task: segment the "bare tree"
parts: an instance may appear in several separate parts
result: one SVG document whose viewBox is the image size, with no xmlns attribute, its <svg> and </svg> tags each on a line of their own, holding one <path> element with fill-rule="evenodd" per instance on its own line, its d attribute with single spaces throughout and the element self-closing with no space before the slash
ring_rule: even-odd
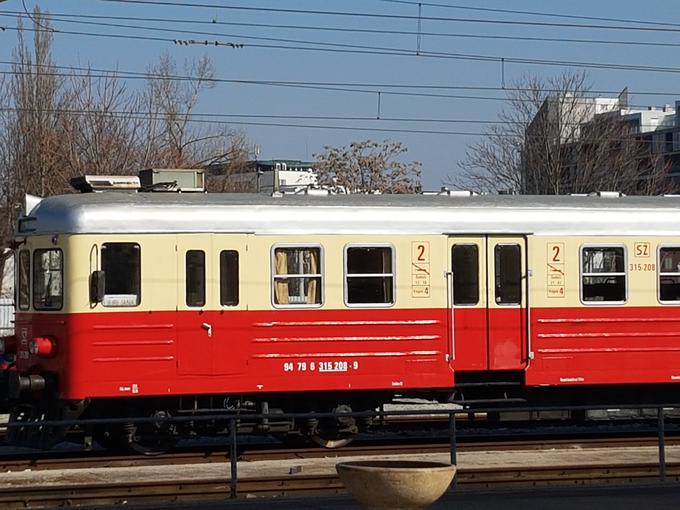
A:
<svg viewBox="0 0 680 510">
<path fill-rule="evenodd" d="M 140 101 L 136 95 L 129 92 L 115 74 L 95 76 L 89 70 L 83 74 L 71 76 L 66 94 L 69 110 L 63 112 L 61 125 L 63 148 L 61 155 L 61 165 L 70 176 L 89 174 L 126 174 L 137 170 L 137 159 L 140 152 L 138 140 L 139 135 L 144 126 L 143 119 L 137 113 Z"/>
<path fill-rule="evenodd" d="M 52 33 L 48 30 L 35 30 L 31 45 L 26 41 L 19 21 L 18 44 L 13 53 L 12 74 L 7 81 L 5 89 L 5 103 L 11 108 L 3 114 L 0 132 L 2 151 L 2 194 L 7 212 L 1 234 L 6 242 L 13 231 L 20 203 L 25 193 L 44 195 L 62 190 L 61 169 L 57 163 L 60 142 L 58 131 L 60 120 L 59 111 L 63 108 L 62 79 L 55 70 L 51 55 Z M 36 6 L 33 17 L 47 27 L 49 22 Z"/>
<path fill-rule="evenodd" d="M 562 150 L 568 171 L 563 180 L 570 192 L 583 193 L 606 190 L 614 190 L 633 195 L 652 195 L 675 192 L 678 187 L 670 177 L 670 161 L 666 160 L 661 152 L 656 152 L 649 140 L 640 138 L 635 127 L 620 119 L 619 112 L 615 111 L 610 114 L 596 116 L 581 126 L 581 133 L 576 142 L 563 146 Z"/>
<path fill-rule="evenodd" d="M 228 137 L 221 140 L 224 145 L 206 153 L 214 155 L 214 159 L 209 162 L 208 168 L 218 168 L 220 172 L 216 175 L 208 175 L 206 183 L 208 192 L 256 192 L 255 182 L 251 179 L 238 180 L 235 176 L 245 174 L 248 169 L 248 162 L 255 154 L 255 148 L 243 131 L 234 131 L 229 133 Z M 219 138 L 212 141 L 217 142 Z"/>
<path fill-rule="evenodd" d="M 378 142 L 367 140 L 352 143 L 348 146 L 338 147 L 325 146 L 323 154 L 315 155 L 317 159 L 316 166 L 319 176 L 319 184 L 331 187 L 337 186 L 342 187 L 350 193 L 369 193 L 373 192 L 392 193 L 414 193 L 420 190 L 421 163 L 415 161 L 408 163 L 402 162 L 398 158 L 408 151 L 400 142 L 388 141 Z"/>
<path fill-rule="evenodd" d="M 584 193 L 602 190 L 616 190 L 631 194 L 650 193 L 674 188 L 668 177 L 668 167 L 658 155 L 651 154 L 649 144 L 637 136 L 633 128 L 621 119 L 618 108 L 627 106 L 613 99 L 602 108 L 611 110 L 609 114 L 602 114 L 592 96 L 585 72 L 566 72 L 546 81 L 532 76 L 524 77 L 508 89 L 508 105 L 499 114 L 497 123 L 487 129 L 483 139 L 470 145 L 463 161 L 459 163 L 463 175 L 450 181 L 453 185 L 479 191 L 507 191 L 534 194 Z"/>
<path fill-rule="evenodd" d="M 197 124 L 192 121 L 202 92 L 214 86 L 214 68 L 211 60 L 207 57 L 184 64 L 184 74 L 193 77 L 189 80 L 177 80 L 178 70 L 175 61 L 167 54 L 148 69 L 149 78 L 144 99 L 149 114 L 147 122 L 145 149 L 142 159 L 142 166 L 156 166 L 180 168 L 204 165 L 241 155 L 243 137 L 221 124 Z"/>
<path fill-rule="evenodd" d="M 103 76 L 87 71 L 83 73 L 65 72 L 54 64 L 51 52 L 53 35 L 48 17 L 36 7 L 30 20 L 37 26 L 32 38 L 27 40 L 19 18 L 17 47 L 13 51 L 12 75 L 0 77 L 0 103 L 8 106 L 0 111 L 0 211 L 2 215 L 0 227 L 0 243 L 6 246 L 12 238 L 24 195 L 28 193 L 42 196 L 69 191 L 70 177 L 85 174 L 126 174 L 150 167 L 200 167 L 217 161 L 232 171 L 243 165 L 253 151 L 244 132 L 231 130 L 222 124 L 195 123 L 195 114 L 202 93 L 213 85 L 214 68 L 207 57 L 185 64 L 184 74 L 191 75 L 191 79 L 178 79 L 176 63 L 167 55 L 149 69 L 149 79 L 144 90 L 129 90 L 114 72 Z"/>
</svg>

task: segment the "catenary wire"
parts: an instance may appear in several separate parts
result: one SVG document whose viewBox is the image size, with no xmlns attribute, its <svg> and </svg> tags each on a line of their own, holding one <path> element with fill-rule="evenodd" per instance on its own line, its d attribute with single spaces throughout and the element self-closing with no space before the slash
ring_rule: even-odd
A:
<svg viewBox="0 0 680 510">
<path fill-rule="evenodd" d="M 145 26 L 106 22 L 85 21 L 82 19 L 107 19 L 111 20 L 213 25 L 238 26 L 238 27 L 316 31 L 386 35 L 424 36 L 454 38 L 492 40 L 509 40 L 529 42 L 549 42 L 579 44 L 589 44 L 625 46 L 662 47 L 675 48 L 680 47 L 680 43 L 671 42 L 593 39 L 517 36 L 493 34 L 475 34 L 442 32 L 372 29 L 339 27 L 273 24 L 190 20 L 182 20 L 171 18 L 148 18 L 129 16 L 110 16 L 50 13 L 50 18 L 57 22 L 96 26 L 102 26 L 160 32 L 178 33 L 205 36 L 231 37 L 235 35 L 216 32 Z M 17 16 L 26 17 L 22 13 L 15 11 L 0 11 L 0 16 L 11 17 Z M 243 38 L 248 36 L 237 35 Z"/>
<path fill-rule="evenodd" d="M 333 85 L 333 82 L 318 82 L 319 85 L 293 81 L 249 80 L 210 78 L 202 78 L 203 81 L 214 83 L 239 84 L 247 84 L 288 88 L 374 95 L 380 94 L 393 96 L 484 101 L 509 102 L 509 97 L 417 92 L 405 92 L 390 90 L 370 90 L 349 87 L 378 87 L 383 86 L 387 88 L 402 87 L 419 88 L 423 87 L 418 85 L 358 84 L 337 82 L 339 86 Z M 190 76 L 166 75 L 109 69 L 30 64 L 34 66 L 45 67 L 52 69 L 64 69 L 71 72 L 60 72 L 48 71 L 41 74 L 66 78 L 108 78 L 144 80 L 196 81 L 200 78 Z M 461 86 L 441 86 L 437 85 L 430 88 L 517 92 L 532 90 L 524 88 L 516 88 Z M 7 75 L 20 74 L 31 75 L 30 71 L 13 70 L 0 71 L 0 75 Z M 676 93 L 643 91 L 639 94 L 662 96 L 674 95 Z M 591 97 L 585 97 L 581 100 L 573 100 L 573 104 L 592 104 Z M 649 105 L 628 104 L 627 108 L 649 109 Z M 617 94 L 617 91 L 589 91 L 590 94 Z M 533 99 L 513 98 L 514 102 L 533 102 Z M 544 92 L 564 92 L 556 89 L 545 89 Z M 11 61 L 0 61 L 0 64 L 13 65 Z M 80 71 L 86 74 L 74 74 L 73 71 Z"/>
<path fill-rule="evenodd" d="M 98 0 L 102 2 L 178 7 L 229 10 L 252 12 L 270 12 L 288 14 L 319 15 L 342 17 L 356 17 L 363 18 L 423 21 L 463 22 L 489 24 L 537 26 L 550 27 L 597 29 L 608 30 L 667 32 L 671 33 L 680 32 L 680 28 L 648 26 L 603 25 L 568 23 L 560 23 L 529 21 L 503 20 L 425 16 L 404 15 L 340 11 L 329 11 L 306 9 L 296 9 L 229 5 L 181 2 L 172 2 L 161 0 Z"/>
<path fill-rule="evenodd" d="M 246 44 L 213 40 L 182 40 L 148 36 L 142 36 L 126 34 L 106 34 L 89 32 L 69 31 L 59 29 L 59 34 L 78 35 L 97 37 L 109 37 L 119 39 L 132 39 L 167 42 L 183 45 L 196 45 L 235 48 L 251 48 L 306 51 L 345 54 L 418 57 L 471 61 L 511 64 L 518 64 L 615 70 L 642 72 L 651 72 L 675 74 L 680 73 L 680 68 L 676 67 L 629 64 L 604 63 L 581 61 L 538 59 L 473 54 L 427 51 L 415 51 L 410 49 L 374 47 L 348 44 L 307 42 L 307 44 L 320 44 L 337 46 L 330 48 L 323 47 L 283 45 L 252 43 Z M 290 40 L 249 36 L 234 36 L 245 38 L 285 42 Z M 45 31 L 41 29 L 22 28 L 27 31 Z M 5 27 L 9 30 L 21 30 L 17 27 Z"/>
<path fill-rule="evenodd" d="M 218 83 L 301 86 L 309 85 L 316 86 L 332 86 L 378 88 L 433 89 L 457 90 L 494 91 L 533 91 L 533 88 L 509 86 L 504 87 L 496 86 L 466 85 L 420 84 L 391 83 L 381 82 L 351 82 L 284 80 L 259 80 L 212 78 L 199 78 L 203 80 Z M 120 75 L 128 75 L 124 78 L 153 79 L 167 79 L 181 81 L 197 81 L 199 77 L 188 75 L 161 75 L 152 73 L 148 71 L 136 71 L 100 68 L 96 67 L 68 66 L 52 64 L 43 64 L 32 63 L 28 64 L 20 64 L 30 67 L 45 67 L 70 71 L 76 71 L 105 73 L 101 77 L 107 76 L 111 74 Z M 666 96 L 678 95 L 680 92 L 674 91 L 653 91 L 647 90 L 631 92 L 637 95 Z M 590 94 L 619 94 L 620 90 L 595 89 L 586 91 Z M 562 93 L 562 89 L 543 88 L 544 92 Z M 9 65 L 16 65 L 15 61 L 0 60 L 0 64 Z M 378 90 L 355 90 L 359 92 L 366 92 L 374 94 Z M 71 73 L 52 73 L 59 76 L 71 76 Z M 493 99 L 505 100 L 508 98 L 494 98 Z"/>
<path fill-rule="evenodd" d="M 548 12 L 493 8 L 465 6 L 450 4 L 445 4 L 430 2 L 421 2 L 410 0 L 376 0 L 380 2 L 399 4 L 403 4 L 415 6 L 424 6 L 462 10 L 481 12 L 490 12 L 517 15 L 517 14 L 542 17 L 548 17 L 566 19 L 576 19 L 594 21 L 602 21 L 607 22 L 665 26 L 676 27 L 680 27 L 680 24 L 676 23 L 647 20 L 640 20 L 619 18 L 562 14 Z"/>
<path fill-rule="evenodd" d="M 496 132 L 492 133 L 485 132 L 456 131 L 433 129 L 388 128 L 308 124 L 295 124 L 275 122 L 232 120 L 242 118 L 285 120 L 304 120 L 367 121 L 378 122 L 385 121 L 408 122 L 447 122 L 446 120 L 436 119 L 383 118 L 325 116 L 233 114 L 205 113 L 173 112 L 191 123 L 222 125 L 244 125 L 344 130 L 409 133 L 417 134 L 457 135 L 468 136 L 493 136 L 515 138 L 519 137 L 519 133 Z M 44 113 L 84 116 L 98 114 L 108 118 L 114 118 L 145 121 L 162 119 L 166 115 L 161 112 L 81 109 L 46 108 L 39 110 Z M 639 143 L 658 143 L 654 140 L 636 139 L 635 133 L 630 136 L 606 136 L 588 140 L 595 141 L 635 141 Z M 450 123 L 503 124 L 509 124 L 501 121 L 463 120 L 451 119 Z M 34 109 L 5 106 L 0 107 L 0 111 L 9 112 L 34 112 Z M 545 135 L 537 135 L 533 138 L 545 138 Z M 522 136 L 531 138 L 533 136 L 522 133 Z M 231 120 L 219 120 L 227 117 Z M 649 133 L 644 133 L 637 136 L 641 136 Z"/>
</svg>

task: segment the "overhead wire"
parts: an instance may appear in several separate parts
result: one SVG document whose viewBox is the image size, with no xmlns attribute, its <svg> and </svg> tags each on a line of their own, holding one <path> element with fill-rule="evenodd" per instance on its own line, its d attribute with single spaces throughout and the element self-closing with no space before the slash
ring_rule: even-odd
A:
<svg viewBox="0 0 680 510">
<path fill-rule="evenodd" d="M 434 16 L 424 16 L 342 11 L 336 11 L 263 7 L 181 2 L 171 2 L 163 0 L 98 0 L 102 2 L 160 6 L 169 7 L 199 8 L 253 12 L 271 12 L 285 14 L 293 14 L 378 19 L 435 21 L 448 22 L 488 24 L 533 26 L 590 29 L 663 32 L 674 33 L 680 32 L 680 27 L 609 25 L 601 25 L 577 23 L 561 23 L 530 21 L 508 20 L 473 18 L 461 18 Z"/>
<path fill-rule="evenodd" d="M 436 129 L 389 128 L 371 126 L 371 127 L 300 123 L 266 122 L 259 120 L 238 120 L 242 119 L 303 120 L 316 121 L 340 121 L 351 122 L 362 121 L 377 122 L 386 121 L 390 122 L 443 123 L 507 124 L 507 122 L 464 119 L 439 119 L 381 118 L 342 116 L 246 114 L 235 114 L 188 112 L 172 112 L 182 117 L 189 123 L 220 125 L 237 125 L 320 129 L 381 132 L 438 135 L 475 136 L 491 136 L 505 138 L 526 137 L 531 138 L 532 134 L 527 134 L 522 131 L 515 133 L 502 132 L 456 131 Z M 145 121 L 162 119 L 168 115 L 160 111 L 96 109 L 43 108 L 40 112 L 47 113 L 81 116 L 98 115 L 108 118 Z M 640 138 L 652 132 L 631 134 L 630 136 L 603 136 L 590 141 L 634 141 L 638 143 L 659 143 L 655 140 Z M 0 106 L 0 112 L 33 112 L 33 109 L 8 106 Z M 532 137 L 543 139 L 546 135 L 536 135 Z M 517 121 L 518 126 L 524 124 Z M 565 123 L 562 125 L 577 125 Z"/>
<path fill-rule="evenodd" d="M 235 26 L 239 27 L 294 30 L 385 35 L 401 35 L 490 40 L 509 40 L 531 42 L 549 42 L 579 44 L 589 44 L 625 46 L 662 47 L 675 48 L 680 47 L 680 43 L 671 42 L 593 39 L 544 37 L 502 35 L 498 34 L 478 34 L 443 32 L 359 28 L 259 23 L 231 22 L 167 18 L 151 18 L 131 16 L 114 16 L 50 13 L 51 19 L 61 22 L 85 25 L 103 26 L 151 31 L 190 34 L 203 36 L 236 37 L 246 38 L 247 36 L 216 32 L 134 25 L 104 22 L 82 21 L 88 19 L 105 19 L 127 21 L 138 21 L 160 23 L 214 25 Z M 0 16 L 23 16 L 19 11 L 0 11 Z"/>
<path fill-rule="evenodd" d="M 440 52 L 430 52 L 434 55 L 438 55 L 453 56 L 457 58 L 462 58 L 466 57 L 476 59 L 482 59 L 486 60 L 496 58 L 496 57 L 473 55 L 452 54 Z M 335 43 L 329 43 L 310 41 L 289 40 L 273 38 L 258 38 L 256 39 L 273 40 L 280 42 L 290 42 L 312 44 L 337 44 Z M 290 86 L 294 86 L 303 88 L 320 87 L 316 85 L 311 85 L 300 83 L 295 84 L 291 83 L 280 83 L 268 82 L 267 85 Z M 75 32 L 71 32 L 67 31 L 62 33 L 72 33 L 80 35 L 112 36 L 130 38 L 130 35 L 114 34 L 98 34 Z M 330 90 L 350 92 L 354 92 L 375 93 L 375 91 L 370 91 L 355 89 L 345 89 L 343 90 L 336 87 L 332 87 L 325 90 Z M 507 98 L 493 98 L 481 96 L 476 97 L 466 96 L 461 96 L 461 98 L 470 99 L 501 100 L 507 100 Z M 136 38 L 141 38 L 147 40 L 155 40 L 170 41 L 170 39 L 147 37 L 138 37 Z M 404 95 L 417 95 L 426 96 L 425 94 L 392 92 L 388 91 L 385 93 L 390 93 Z M 409 51 L 409 50 L 386 48 L 375 48 L 382 51 Z M 351 118 L 343 119 L 330 117 L 324 120 L 358 120 L 355 118 Z M 665 68 L 664 72 L 680 72 L 680 69 L 671 69 Z M 653 69 L 655 70 L 658 68 L 651 66 L 645 66 L 645 70 Z M 231 35 L 225 34 L 226 36 L 241 37 L 246 37 L 253 38 L 249 36 Z M 134 26 L 130 27 L 122 27 L 125 28 L 143 29 L 146 27 L 137 27 Z M 358 47 L 363 48 L 362 46 L 354 45 L 340 45 L 343 46 L 348 46 L 354 48 Z M 192 43 L 201 44 L 207 43 L 208 42 L 192 41 Z M 408 121 L 408 119 L 393 119 L 403 122 Z M 230 44 L 233 48 L 233 43 L 219 43 L 221 45 Z M 319 48 L 304 48 L 310 50 L 319 50 Z M 150 77 L 143 74 L 143 79 L 147 79 Z M 481 121 L 478 123 L 492 123 L 493 121 L 489 122 Z M 263 47 L 265 45 L 248 45 L 253 46 Z M 429 122 L 437 122 L 437 120 L 430 119 Z M 165 75 L 162 79 L 169 79 Z M 323 119 L 323 115 L 317 118 L 319 119 Z M 584 63 L 579 62 L 578 65 L 583 65 Z M 435 96 L 437 95 L 429 94 L 428 96 Z M 294 118 L 292 115 L 287 118 Z M 241 80 L 232 80 L 235 82 Z M 452 97 L 451 95 L 447 95 L 447 97 Z M 413 130 L 409 130 L 408 132 L 413 132 Z M 283 47 L 287 49 L 291 47 Z M 411 51 L 408 55 L 412 55 Z M 369 120 L 377 120 L 372 118 Z M 270 116 L 267 118 L 274 118 Z M 29 28 L 24 30 L 30 30 Z M 265 82 L 261 83 L 265 85 Z M 304 125 L 299 127 L 305 127 Z M 429 133 L 430 131 L 424 131 Z M 340 128 L 336 126 L 335 128 Z M 214 43 L 218 44 L 218 42 Z M 371 47 L 367 47 L 372 49 Z M 341 128 L 345 129 L 345 127 Z"/>
<path fill-rule="evenodd" d="M 529 91 L 533 89 L 518 87 L 497 87 L 475 86 L 390 84 L 380 83 L 330 82 L 317 82 L 233 79 L 219 78 L 199 78 L 204 81 L 219 84 L 236 84 L 284 87 L 288 88 L 375 95 L 379 94 L 396 96 L 449 99 L 459 99 L 479 101 L 495 101 L 506 102 L 510 99 L 506 96 L 489 96 L 419 92 L 406 92 L 385 89 L 430 89 L 516 92 Z M 62 66 L 50 64 L 29 64 L 29 67 L 43 67 L 49 70 L 41 74 L 69 78 L 110 78 L 140 80 L 196 81 L 200 79 L 195 76 L 171 74 L 165 75 L 144 72 L 76 66 Z M 641 91 L 634 94 L 657 96 L 671 96 L 677 94 L 672 92 Z M 0 71 L 0 75 L 30 74 L 30 71 L 12 70 Z M 592 96 L 586 96 L 581 100 L 573 100 L 574 104 L 592 104 Z M 590 94 L 618 94 L 618 91 L 586 91 Z M 542 91 L 547 94 L 564 92 L 564 90 L 547 88 Z M 649 105 L 628 104 L 629 108 L 649 109 Z M 534 102 L 534 100 L 519 97 L 511 99 L 517 102 Z M 13 65 L 13 61 L 4 61 L 0 60 L 0 64 Z M 53 69 L 65 70 L 65 72 L 57 72 Z M 76 74 L 72 71 L 78 71 L 83 74 Z M 374 90 L 366 90 L 370 86 Z"/>
<path fill-rule="evenodd" d="M 193 81 L 200 79 L 217 83 L 255 84 L 262 85 L 288 85 L 293 86 L 302 85 L 359 87 L 382 88 L 433 89 L 490 91 L 532 91 L 536 89 L 530 87 L 474 85 L 430 84 L 414 84 L 408 83 L 325 81 L 293 80 L 270 80 L 211 78 L 200 78 L 196 76 L 175 74 L 165 75 L 156 74 L 149 71 L 136 71 L 85 66 L 69 66 L 63 65 L 31 63 L 27 64 L 20 64 L 30 67 L 45 67 L 70 71 L 96 72 L 111 74 L 122 74 L 129 78 L 152 79 L 163 79 Z M 635 90 L 634 95 L 679 95 L 680 91 L 665 91 Z M 595 89 L 586 91 L 591 94 L 619 94 L 619 90 Z M 0 65 L 13 65 L 18 63 L 14 61 L 0 60 Z M 543 88 L 543 92 L 563 92 L 563 89 Z M 359 91 L 375 93 L 375 90 L 371 91 Z M 71 74 L 62 74 L 67 77 Z"/>
<path fill-rule="evenodd" d="M 607 22 L 665 26 L 680 27 L 678 23 L 647 20 L 631 19 L 593 16 L 561 14 L 542 11 L 532 11 L 512 9 L 464 6 L 453 4 L 446 4 L 430 2 L 422 2 L 410 0 L 375 0 L 379 2 L 398 4 L 405 4 L 415 6 L 424 6 L 462 10 L 481 12 L 490 12 L 515 15 L 525 15 L 566 19 L 576 19 L 594 21 L 602 21 Z"/>
<path fill-rule="evenodd" d="M 235 48 L 253 48 L 287 50 L 366 55 L 420 57 L 511 64 L 519 64 L 616 70 L 642 72 L 650 72 L 680 74 L 680 68 L 676 67 L 633 64 L 624 64 L 580 61 L 524 58 L 474 54 L 428 51 L 421 50 L 417 53 L 412 49 L 368 46 L 360 45 L 309 41 L 301 41 L 278 38 L 236 35 L 232 37 L 288 43 L 284 45 L 253 43 L 245 44 L 212 40 L 184 40 L 139 35 L 84 32 L 60 29 L 59 34 L 80 35 L 95 37 L 108 37 L 120 39 L 135 39 L 168 42 L 183 45 L 196 45 Z M 290 45 L 297 42 L 299 44 L 312 44 L 323 45 L 332 47 L 298 46 Z M 22 28 L 27 31 L 41 31 L 44 29 L 28 28 Z M 17 27 L 5 27 L 9 30 L 21 30 Z"/>
<path fill-rule="evenodd" d="M 447 99 L 459 99 L 481 101 L 497 101 L 504 102 L 508 101 L 508 97 L 481 96 L 457 94 L 445 94 L 391 91 L 376 91 L 330 86 L 321 86 L 291 83 L 248 80 L 233 80 L 208 78 L 203 81 L 236 84 L 247 84 L 288 88 L 349 93 L 357 93 L 373 95 L 377 94 L 407 97 L 413 97 Z M 77 74 L 65 73 L 43 72 L 42 76 L 55 76 L 65 78 L 99 78 L 104 79 L 108 78 L 142 80 L 147 79 L 151 81 L 167 79 L 173 81 L 195 81 L 197 78 L 172 77 L 135 75 L 129 76 L 122 74 L 116 74 L 116 70 L 101 74 Z M 0 75 L 29 74 L 29 72 L 13 70 L 15 71 L 0 71 Z M 521 102 L 529 102 L 530 100 L 517 99 Z M 583 104 L 591 104 L 586 100 L 582 100 Z M 582 101 L 576 101 L 577 104 Z"/>
</svg>

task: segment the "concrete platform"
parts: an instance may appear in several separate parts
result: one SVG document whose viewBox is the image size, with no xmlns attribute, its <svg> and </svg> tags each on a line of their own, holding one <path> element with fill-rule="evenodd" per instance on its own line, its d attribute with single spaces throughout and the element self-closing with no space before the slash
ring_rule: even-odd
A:
<svg viewBox="0 0 680 510">
<path fill-rule="evenodd" d="M 25 486 L 54 486 L 68 484 L 74 486 L 84 486 L 90 484 L 119 484 L 133 481 L 212 480 L 229 478 L 230 466 L 226 459 L 224 463 L 181 465 L 87 469 L 70 469 L 35 471 L 5 472 L 0 477 L 0 489 Z M 563 448 L 523 451 L 464 452 L 458 454 L 458 471 L 494 467 L 534 468 L 539 467 L 599 465 L 611 464 L 655 463 L 659 460 L 657 447 L 617 448 Z M 249 462 L 245 461 L 238 462 L 238 479 L 261 477 L 299 476 L 335 474 L 335 464 L 348 460 L 359 460 L 363 457 L 330 456 L 325 458 L 278 460 Z M 381 459 L 421 460 L 441 462 L 449 462 L 449 454 L 398 455 L 369 457 L 374 460 Z M 666 462 L 680 462 L 680 445 L 666 447 Z"/>
<path fill-rule="evenodd" d="M 224 463 L 135 467 L 127 467 L 9 472 L 0 475 L 0 489 L 30 485 L 52 486 L 70 483 L 77 484 L 122 483 L 133 481 L 211 480 L 229 477 L 230 466 L 226 459 Z M 459 452 L 457 466 L 459 471 L 492 467 L 544 467 L 593 465 L 655 463 L 659 460 L 657 447 L 615 448 L 581 448 L 576 446 L 571 448 L 562 448 L 522 451 Z M 338 462 L 368 458 L 356 456 L 352 457 L 331 456 L 323 458 L 258 461 L 252 462 L 242 461 L 238 463 L 238 478 L 296 476 L 335 474 L 335 466 Z M 403 456 L 373 456 L 369 459 L 400 459 L 449 462 L 449 455 L 443 453 Z M 666 462 L 680 462 L 680 445 L 666 447 Z"/>
</svg>

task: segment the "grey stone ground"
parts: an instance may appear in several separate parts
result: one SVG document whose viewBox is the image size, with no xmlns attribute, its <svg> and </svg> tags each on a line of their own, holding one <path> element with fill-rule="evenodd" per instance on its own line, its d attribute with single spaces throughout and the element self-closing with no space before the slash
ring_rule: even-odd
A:
<svg viewBox="0 0 680 510">
<path fill-rule="evenodd" d="M 539 488 L 505 491 L 500 490 L 486 491 L 453 491 L 437 502 L 431 510 L 604 510 L 667 510 L 680 509 L 680 484 L 675 482 L 664 485 L 629 486 L 554 488 Z M 186 510 L 307 510 L 315 509 L 332 510 L 355 510 L 360 508 L 351 498 L 343 496 L 327 497 L 253 499 L 208 503 L 150 506 L 140 506 L 126 505 L 127 509 L 142 510 L 158 510 L 163 509 Z M 120 509 L 120 507 L 108 507 L 108 510 Z"/>
</svg>

